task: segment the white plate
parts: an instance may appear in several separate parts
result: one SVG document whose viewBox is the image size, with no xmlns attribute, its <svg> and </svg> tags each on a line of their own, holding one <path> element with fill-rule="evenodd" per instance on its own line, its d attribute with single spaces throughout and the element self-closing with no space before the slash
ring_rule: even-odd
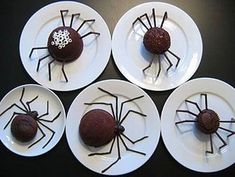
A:
<svg viewBox="0 0 235 177">
<path fill-rule="evenodd" d="M 63 91 L 68 91 L 81 88 L 89 84 L 99 76 L 105 68 L 109 60 L 111 49 L 111 36 L 108 28 L 102 17 L 93 9 L 81 3 L 69 1 L 63 1 L 50 4 L 44 7 L 38 11 L 29 19 L 24 28 L 21 35 L 19 43 L 21 60 L 25 69 L 32 78 L 40 84 L 54 90 Z M 48 75 L 48 62 L 52 60 L 51 56 L 45 60 L 47 61 L 42 61 L 39 72 L 36 72 L 37 64 L 39 58 L 45 56 L 49 52 L 46 50 L 38 50 L 34 52 L 31 60 L 29 57 L 30 52 L 33 47 L 37 47 L 46 46 L 49 35 L 51 31 L 59 26 L 62 26 L 62 22 L 60 14 L 60 10 L 67 10 L 68 8 L 69 11 L 65 18 L 65 23 L 67 27 L 70 24 L 71 14 L 76 13 L 80 13 L 80 17 L 78 19 L 74 19 L 73 28 L 77 29 L 84 19 L 95 19 L 95 22 L 91 25 L 86 24 L 78 31 L 81 35 L 91 31 L 95 31 L 101 33 L 94 41 L 94 37 L 90 36 L 83 38 L 84 46 L 83 52 L 79 58 L 73 62 L 65 64 L 65 71 L 69 81 L 66 83 L 61 70 L 62 64 L 58 62 L 53 62 L 56 64 L 52 64 L 51 75 L 52 79 L 49 82 Z"/>
<path fill-rule="evenodd" d="M 175 122 L 181 120 L 192 119 L 196 118 L 186 113 L 176 113 L 176 109 L 187 109 L 195 113 L 199 113 L 195 105 L 186 104 L 184 100 L 190 100 L 198 103 L 198 104 L 201 109 L 205 109 L 205 105 L 204 98 L 199 96 L 202 93 L 206 93 L 208 98 L 208 108 L 214 110 L 219 116 L 221 120 L 230 120 L 235 117 L 235 107 L 234 103 L 235 99 L 235 89 L 229 85 L 217 79 L 205 78 L 198 78 L 190 81 L 184 84 L 173 92 L 169 97 L 166 102 L 163 109 L 161 119 L 161 133 L 165 144 L 168 150 L 175 159 L 184 166 L 192 170 L 200 172 L 215 172 L 227 168 L 235 162 L 235 136 L 227 137 L 228 133 L 219 129 L 216 131 L 221 135 L 228 145 L 220 150 L 217 148 L 222 145 L 221 141 L 214 135 L 213 138 L 214 153 L 212 154 L 205 153 L 206 150 L 210 150 L 209 136 L 201 133 L 195 128 L 193 123 L 186 123 L 175 125 Z M 230 124 L 220 123 L 220 126 L 235 131 L 235 124 Z"/>
<path fill-rule="evenodd" d="M 106 80 L 94 84 L 88 87 L 77 96 L 69 109 L 67 118 L 66 131 L 66 135 L 69 146 L 76 158 L 84 165 L 88 168 L 98 173 L 99 173 L 117 159 L 118 155 L 116 145 L 114 145 L 114 148 L 111 154 L 107 155 L 87 156 L 94 151 L 101 152 L 108 151 L 110 147 L 111 143 L 99 148 L 91 148 L 85 145 L 80 138 L 79 133 L 79 124 L 82 117 L 87 111 L 95 108 L 99 108 L 111 112 L 110 106 L 98 105 L 89 106 L 83 104 L 89 102 L 99 102 L 99 101 L 115 103 L 115 99 L 102 91 L 98 90 L 98 86 L 116 95 L 119 99 L 119 110 L 120 108 L 120 102 L 132 98 L 143 95 L 143 98 L 125 104 L 122 114 L 123 116 L 128 110 L 132 109 L 148 115 L 145 117 L 131 113 L 123 123 L 126 135 L 133 140 L 135 140 L 147 136 L 149 137 L 133 145 L 133 144 L 126 142 L 129 148 L 131 148 L 146 153 L 146 156 L 127 151 L 126 151 L 123 145 L 120 145 L 121 151 L 121 159 L 103 174 L 110 175 L 118 175 L 130 172 L 140 167 L 148 160 L 155 150 L 159 141 L 160 131 L 160 121 L 158 111 L 154 103 L 148 95 L 140 88 L 128 82 L 117 80 Z"/>
<path fill-rule="evenodd" d="M 52 132 L 40 125 L 43 131 L 47 135 L 43 139 L 34 145 L 30 148 L 28 148 L 30 145 L 40 139 L 42 135 L 38 129 L 37 133 L 34 139 L 27 143 L 22 143 L 18 141 L 12 136 L 10 128 L 10 123 L 5 130 L 4 127 L 10 119 L 14 112 L 25 113 L 19 109 L 15 106 L 14 106 L 0 117 L 0 137 L 2 142 L 8 149 L 17 154 L 23 156 L 37 156 L 45 153 L 52 149 L 59 141 L 63 134 L 65 126 L 66 116 L 64 108 L 61 102 L 57 96 L 51 91 L 39 85 L 27 84 L 28 85 L 23 85 L 16 88 L 9 92 L 2 100 L 0 104 L 0 113 L 1 113 L 14 103 L 23 108 L 23 106 L 20 102 L 20 98 L 22 93 L 23 88 L 25 88 L 24 96 L 23 96 L 22 100 L 24 104 L 28 101 L 38 96 L 38 98 L 30 104 L 31 109 L 32 111 L 36 110 L 38 112 L 39 116 L 46 113 L 47 107 L 47 101 L 49 101 L 49 115 L 42 117 L 42 118 L 47 120 L 51 120 L 55 117 L 61 112 L 58 118 L 52 123 L 48 122 L 40 121 L 45 125 L 55 131 L 54 137 L 52 139 L 43 149 L 43 147 L 48 141 L 51 138 Z"/>
<path fill-rule="evenodd" d="M 117 66 L 124 76 L 130 81 L 141 87 L 149 90 L 158 91 L 173 89 L 186 81 L 194 74 L 200 63 L 202 54 L 202 41 L 200 33 L 194 21 L 182 10 L 172 5 L 159 2 L 150 2 L 148 3 L 141 4 L 131 9 L 123 15 L 115 27 L 112 38 L 112 51 L 115 62 Z M 142 43 L 144 35 L 146 31 L 144 27 L 138 22 L 133 29 L 132 24 L 136 19 L 136 18 L 146 13 L 151 17 L 152 11 L 153 7 L 155 10 L 157 25 L 159 27 L 165 11 L 168 13 L 168 18 L 164 23 L 163 28 L 168 32 L 171 37 L 171 45 L 170 50 L 179 56 L 181 59 L 177 68 L 173 67 L 167 72 L 166 69 L 169 66 L 163 56 L 160 60 L 162 64 L 162 69 L 158 78 L 156 80 L 156 71 L 158 67 L 155 62 L 147 75 L 144 75 L 142 70 L 147 67 L 153 55 L 146 51 Z M 167 54 L 175 66 L 176 62 L 175 58 Z M 146 18 L 143 18 L 144 23 L 147 24 Z M 153 21 L 152 16 L 151 19 Z"/>
</svg>

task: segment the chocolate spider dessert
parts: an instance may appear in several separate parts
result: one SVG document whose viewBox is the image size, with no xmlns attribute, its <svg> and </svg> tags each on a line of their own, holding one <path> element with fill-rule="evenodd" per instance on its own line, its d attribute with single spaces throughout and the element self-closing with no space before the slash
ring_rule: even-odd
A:
<svg viewBox="0 0 235 177">
<path fill-rule="evenodd" d="M 115 134 L 115 128 L 116 124 L 114 119 L 111 114 L 104 110 L 98 109 L 93 109 L 85 114 L 80 121 L 79 130 L 80 135 L 83 141 L 86 145 L 97 147 L 102 146 L 108 143 L 114 138 Z"/>
<path fill-rule="evenodd" d="M 203 110 L 198 114 L 197 119 L 197 124 L 196 124 L 198 129 L 204 133 L 206 134 L 210 134 L 216 132 L 219 127 L 220 123 L 219 122 L 220 120 L 217 114 L 217 113 L 212 110 L 208 109 L 205 109 Z"/>
<path fill-rule="evenodd" d="M 22 142 L 27 142 L 31 140 L 36 136 L 37 130 L 37 123 L 35 119 L 29 115 L 25 115 L 26 114 L 22 115 L 17 115 L 14 119 L 11 124 L 11 132 L 14 137 L 18 140 Z"/>
<path fill-rule="evenodd" d="M 156 27 L 152 27 L 154 28 L 150 28 L 145 34 L 143 39 L 143 43 L 146 49 L 150 52 L 156 54 L 162 54 L 167 51 L 170 47 L 171 43 L 170 36 L 168 32 L 162 28 Z"/>
<path fill-rule="evenodd" d="M 48 40 L 47 47 L 48 45 L 48 50 L 51 56 L 55 59 L 62 62 L 70 62 L 76 60 L 81 54 L 83 50 L 83 41 L 79 33 L 71 27 L 62 26 L 53 30 L 50 34 Z"/>
</svg>

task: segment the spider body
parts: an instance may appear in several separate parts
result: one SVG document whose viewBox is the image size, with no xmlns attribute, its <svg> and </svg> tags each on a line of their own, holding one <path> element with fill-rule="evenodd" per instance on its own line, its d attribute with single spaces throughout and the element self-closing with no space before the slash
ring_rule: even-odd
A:
<svg viewBox="0 0 235 177">
<path fill-rule="evenodd" d="M 112 143 L 108 152 L 97 152 L 89 154 L 88 156 L 103 155 L 107 155 L 112 153 L 115 142 L 116 143 L 118 154 L 118 156 L 116 160 L 107 167 L 101 171 L 103 173 L 109 169 L 118 162 L 121 158 L 121 145 L 123 145 L 127 151 L 142 155 L 147 155 L 143 152 L 142 152 L 129 148 L 125 141 L 126 140 L 132 144 L 138 143 L 146 138 L 148 138 L 148 136 L 144 136 L 136 140 L 131 140 L 125 133 L 125 128 L 123 124 L 123 123 L 127 117 L 131 114 L 138 115 L 142 117 L 146 117 L 146 115 L 140 112 L 133 110 L 128 110 L 126 114 L 123 116 L 122 114 L 124 105 L 130 102 L 143 98 L 145 96 L 140 96 L 133 98 L 127 100 L 122 102 L 119 104 L 119 100 L 118 96 L 115 95 L 101 88 L 98 88 L 99 90 L 108 95 L 114 98 L 115 98 L 115 107 L 112 103 L 106 102 L 101 102 L 85 103 L 85 105 L 102 105 L 109 106 L 111 110 L 112 114 L 108 118 L 113 119 L 112 122 L 111 130 L 108 130 L 111 132 L 112 138 L 108 141 Z M 99 131 L 98 129 L 94 134 L 98 133 Z M 120 105 L 120 111 L 119 109 L 119 105 Z"/>
<path fill-rule="evenodd" d="M 143 43 L 146 50 L 153 54 L 154 54 L 153 58 L 151 59 L 149 65 L 142 70 L 144 74 L 147 74 L 147 70 L 152 66 L 154 60 L 157 59 L 158 63 L 158 71 L 156 75 L 156 78 L 158 78 L 160 74 L 161 70 L 161 62 L 160 60 L 162 55 L 166 59 L 169 65 L 167 69 L 166 68 L 167 72 L 173 65 L 170 58 L 168 57 L 167 53 L 171 55 L 175 58 L 177 59 L 177 61 L 175 65 L 175 67 L 177 67 L 181 59 L 174 53 L 169 49 L 171 45 L 171 39 L 169 34 L 163 27 L 165 21 L 168 17 L 167 12 L 165 12 L 161 23 L 160 27 L 157 27 L 156 21 L 155 10 L 153 7 L 152 12 L 153 24 L 151 23 L 150 18 L 146 13 L 142 15 L 135 20 L 132 25 L 134 29 L 134 27 L 137 22 L 140 22 L 143 27 L 147 30 L 144 35 L 143 38 Z M 146 25 L 142 19 L 146 17 L 148 25 Z"/>
<path fill-rule="evenodd" d="M 33 47 L 29 55 L 29 58 L 31 58 L 34 51 L 37 50 L 48 50 L 48 54 L 40 58 L 39 58 L 36 70 L 37 72 L 39 71 L 41 62 L 47 58 L 50 57 L 53 59 L 48 63 L 49 81 L 51 81 L 51 64 L 57 61 L 62 64 L 62 72 L 66 82 L 68 82 L 68 79 L 66 74 L 64 68 L 65 63 L 71 62 L 79 58 L 83 50 L 83 38 L 90 35 L 90 34 L 94 34 L 98 36 L 100 35 L 100 33 L 91 31 L 85 34 L 81 35 L 77 32 L 84 26 L 85 23 L 91 23 L 95 22 L 95 19 L 84 20 L 81 24 L 77 29 L 72 28 L 73 21 L 75 17 L 79 17 L 80 15 L 79 13 L 75 14 L 72 14 L 72 15 L 69 27 L 65 25 L 64 16 L 64 14 L 68 14 L 68 10 L 61 10 L 60 13 L 61 13 L 62 25 L 53 30 L 49 35 L 47 43 L 47 46 L 41 47 Z"/>
<path fill-rule="evenodd" d="M 35 145 L 40 141 L 47 136 L 47 135 L 41 127 L 48 130 L 52 135 L 51 136 L 48 141 L 44 144 L 42 148 L 45 148 L 52 139 L 54 137 L 55 131 L 45 124 L 44 122 L 52 123 L 57 119 L 58 119 L 61 113 L 60 111 L 52 120 L 43 119 L 43 117 L 49 115 L 49 101 L 47 101 L 47 109 L 45 113 L 41 115 L 39 115 L 37 111 L 33 110 L 31 110 L 30 104 L 37 100 L 38 96 L 34 97 L 33 99 L 26 102 L 23 102 L 24 92 L 25 94 L 25 89 L 23 86 L 20 99 L 19 98 L 20 106 L 18 103 L 14 103 L 11 105 L 1 113 L 0 112 L 0 117 L 5 113 L 14 107 L 15 107 L 21 111 L 22 112 L 13 112 L 13 114 L 4 127 L 4 131 L 11 123 L 11 132 L 14 137 L 18 140 L 22 142 L 29 142 L 34 139 L 37 133 L 38 129 L 42 135 L 40 138 L 29 145 L 28 148 L 30 148 Z"/>
<path fill-rule="evenodd" d="M 177 113 L 186 113 L 196 117 L 195 118 L 194 120 L 189 119 L 176 122 L 174 123 L 177 125 L 187 123 L 195 123 L 197 129 L 206 135 L 210 136 L 209 137 L 210 143 L 210 150 L 206 150 L 206 153 L 210 153 L 213 154 L 214 152 L 213 147 L 213 143 L 212 136 L 215 134 L 222 143 L 222 145 L 218 148 L 220 149 L 226 146 L 227 145 L 226 141 L 222 138 L 218 131 L 219 129 L 229 133 L 227 136 L 228 137 L 229 137 L 235 134 L 235 131 L 230 130 L 226 128 L 221 127 L 220 123 L 235 123 L 235 121 L 233 118 L 229 121 L 220 120 L 220 119 L 217 113 L 213 110 L 208 108 L 208 103 L 207 94 L 203 93 L 202 92 L 201 96 L 204 97 L 205 107 L 205 109 L 201 109 L 198 104 L 199 103 L 188 100 L 185 100 L 186 103 L 190 104 L 195 106 L 199 112 L 198 114 L 193 112 L 189 110 L 176 110 Z"/>
</svg>

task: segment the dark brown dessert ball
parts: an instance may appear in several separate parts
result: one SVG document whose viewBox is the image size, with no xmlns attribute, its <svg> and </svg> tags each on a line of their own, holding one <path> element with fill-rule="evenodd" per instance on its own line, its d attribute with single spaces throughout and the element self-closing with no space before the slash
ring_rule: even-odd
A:
<svg viewBox="0 0 235 177">
<path fill-rule="evenodd" d="M 220 123 L 219 122 L 220 119 L 219 119 L 218 115 L 214 111 L 209 109 L 206 109 L 199 113 L 199 114 L 197 118 L 198 125 L 197 123 L 197 125 L 198 129 L 202 131 L 203 133 L 208 134 L 214 133 L 216 132 L 218 128 Z"/>
<path fill-rule="evenodd" d="M 49 36 L 47 46 L 48 46 L 48 50 L 51 56 L 55 59 L 62 62 L 70 62 L 76 60 L 81 54 L 83 50 L 83 42 L 79 33 L 72 28 L 63 26 L 64 27 L 59 27 L 53 30 Z"/>
<path fill-rule="evenodd" d="M 99 109 L 95 109 L 86 113 L 82 118 L 80 122 L 79 129 L 80 136 L 83 141 L 86 145 L 97 147 L 104 145 L 108 143 L 114 138 L 115 134 L 115 126 L 116 124 L 114 119 L 112 115 L 106 111 L 104 110 Z"/>
<path fill-rule="evenodd" d="M 18 140 L 22 142 L 27 142 L 33 139 L 35 136 L 37 132 L 37 124 L 36 120 L 31 117 L 32 116 L 26 115 L 17 115 L 13 120 L 11 124 L 11 132 L 14 137 Z"/>
<path fill-rule="evenodd" d="M 145 34 L 143 39 L 143 43 L 146 49 L 150 52 L 156 54 L 161 54 L 167 51 L 169 48 L 171 44 L 171 42 L 170 37 L 168 32 L 162 28 L 154 27 L 155 28 L 150 28 Z"/>
</svg>

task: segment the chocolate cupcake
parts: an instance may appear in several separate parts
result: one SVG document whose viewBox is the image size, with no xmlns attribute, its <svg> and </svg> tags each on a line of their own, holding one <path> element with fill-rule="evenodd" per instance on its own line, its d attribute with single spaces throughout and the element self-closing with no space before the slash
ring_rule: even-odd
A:
<svg viewBox="0 0 235 177">
<path fill-rule="evenodd" d="M 11 132 L 14 137 L 18 140 L 22 142 L 27 142 L 33 139 L 36 135 L 37 131 L 37 127 L 38 127 L 37 123 L 35 119 L 28 115 L 16 115 L 11 124 Z"/>
<path fill-rule="evenodd" d="M 170 36 L 168 32 L 162 28 L 154 27 L 155 28 L 150 28 L 145 34 L 143 39 L 143 43 L 146 49 L 150 52 L 156 54 L 162 54 L 167 51 L 170 47 L 171 43 Z"/>
<path fill-rule="evenodd" d="M 54 29 L 50 34 L 48 40 L 47 47 L 48 45 L 48 50 L 51 56 L 55 59 L 62 62 L 70 62 L 76 60 L 81 54 L 83 50 L 83 42 L 81 37 L 77 31 L 72 28 L 64 26 Z"/>
<path fill-rule="evenodd" d="M 81 138 L 86 145 L 97 147 L 102 146 L 108 143 L 114 138 L 115 134 L 115 128 L 116 124 L 114 119 L 112 115 L 106 111 L 104 110 L 99 109 L 95 109 L 86 113 L 82 118 L 80 122 L 79 129 L 79 133 Z"/>
<path fill-rule="evenodd" d="M 217 112 L 216 114 L 213 110 L 207 109 L 205 109 L 199 113 L 197 117 L 197 128 L 204 133 L 207 134 L 215 133 L 216 132 L 218 128 L 220 123 L 219 122 L 220 120 L 217 114 Z"/>
</svg>

